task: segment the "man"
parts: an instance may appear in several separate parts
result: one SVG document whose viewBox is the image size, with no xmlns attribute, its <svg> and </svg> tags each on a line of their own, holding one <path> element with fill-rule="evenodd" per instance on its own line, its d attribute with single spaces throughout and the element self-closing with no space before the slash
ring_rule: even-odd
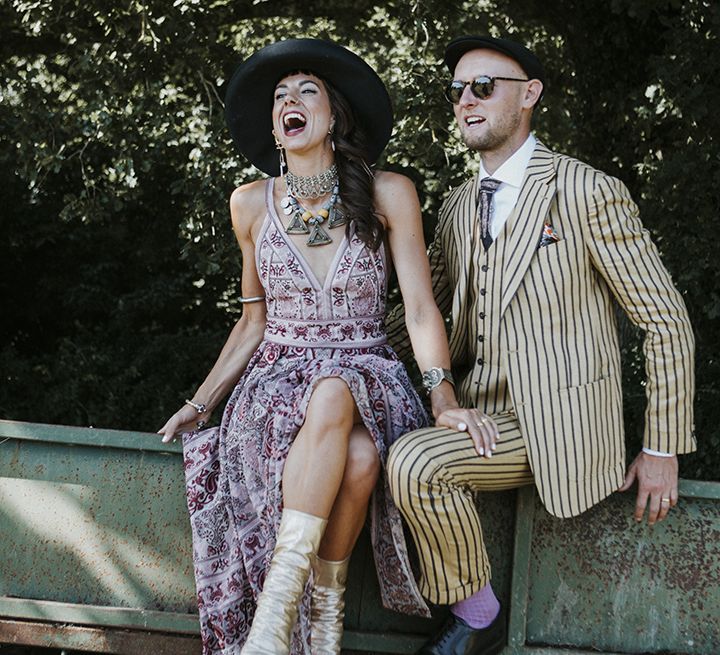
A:
<svg viewBox="0 0 720 655">
<path fill-rule="evenodd" d="M 499 653 L 505 642 L 505 620 L 489 583 L 490 573 L 474 496 L 475 491 L 508 489 L 533 482 L 546 509 L 557 518 L 576 516 L 615 491 L 639 482 L 635 518 L 640 522 L 646 510 L 649 524 L 662 520 L 677 501 L 677 454 L 695 450 L 692 415 L 694 341 L 686 310 L 639 219 L 637 209 L 623 183 L 569 157 L 551 152 L 530 133 L 531 117 L 543 91 L 544 70 L 537 58 L 522 45 L 508 40 L 466 35 L 449 43 L 444 60 L 454 78 L 446 91 L 466 146 L 480 153 L 480 172 L 450 194 L 442 208 L 430 257 L 436 298 L 441 311 L 452 318 L 450 341 L 452 372 L 434 368 L 423 375 L 430 394 L 437 426 L 408 434 L 394 445 L 387 463 L 392 493 L 414 536 L 420 556 L 422 593 L 433 603 L 452 605 L 450 619 L 439 635 L 422 648 L 423 655 Z M 616 303 L 644 330 L 648 401 L 643 449 L 625 474 L 620 358 L 615 316 Z M 392 341 L 401 343 L 397 320 L 389 319 Z"/>
</svg>

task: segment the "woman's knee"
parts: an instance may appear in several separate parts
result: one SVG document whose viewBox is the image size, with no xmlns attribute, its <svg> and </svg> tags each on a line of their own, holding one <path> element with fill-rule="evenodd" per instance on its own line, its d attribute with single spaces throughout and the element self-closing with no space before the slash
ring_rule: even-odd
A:
<svg viewBox="0 0 720 655">
<path fill-rule="evenodd" d="M 337 427 L 347 428 L 351 427 L 354 421 L 355 405 L 354 399 L 345 381 L 337 377 L 332 377 L 321 380 L 315 387 L 311 395 L 306 414 L 306 424 L 310 424 L 319 428 L 330 429 Z"/>
<path fill-rule="evenodd" d="M 374 488 L 381 470 L 380 461 L 377 449 L 368 432 L 363 428 L 356 428 L 350 439 L 346 464 L 342 485 L 345 492 L 354 492 L 369 496 Z"/>
</svg>

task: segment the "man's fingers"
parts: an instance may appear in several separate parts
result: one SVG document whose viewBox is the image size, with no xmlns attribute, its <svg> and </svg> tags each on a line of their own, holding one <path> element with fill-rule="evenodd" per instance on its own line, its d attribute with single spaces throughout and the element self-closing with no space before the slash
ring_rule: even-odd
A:
<svg viewBox="0 0 720 655">
<path fill-rule="evenodd" d="M 654 494 L 650 496 L 648 506 L 648 514 L 647 519 L 648 525 L 654 525 L 659 519 L 660 521 L 661 501 L 660 496 Z M 666 507 L 669 508 L 669 503 L 667 503 Z"/>
<path fill-rule="evenodd" d="M 636 472 L 635 467 L 631 465 L 628 469 L 623 484 L 619 487 L 618 491 L 627 491 L 631 487 L 634 482 L 636 478 Z"/>
<path fill-rule="evenodd" d="M 679 495 L 677 486 L 674 486 L 670 494 L 670 506 L 674 508 L 677 504 L 678 503 Z"/>
<path fill-rule="evenodd" d="M 649 494 L 645 491 L 639 489 L 638 492 L 635 509 L 634 516 L 635 521 L 640 522 L 642 521 L 645 510 L 647 506 Z"/>
<path fill-rule="evenodd" d="M 671 497 L 665 496 L 660 498 L 659 505 L 659 511 L 657 516 L 657 520 L 660 521 L 664 520 L 668 514 L 672 505 Z"/>
</svg>

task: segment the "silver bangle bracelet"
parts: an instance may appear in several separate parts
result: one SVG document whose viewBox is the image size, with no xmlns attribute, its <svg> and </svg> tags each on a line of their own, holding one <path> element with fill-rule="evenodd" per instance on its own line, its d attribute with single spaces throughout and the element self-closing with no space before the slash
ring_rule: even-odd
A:
<svg viewBox="0 0 720 655">
<path fill-rule="evenodd" d="M 264 295 L 262 296 L 258 296 L 243 298 L 245 297 L 239 297 L 239 302 L 242 304 L 258 302 L 266 300 Z"/>
<path fill-rule="evenodd" d="M 199 415 L 207 411 L 207 406 L 203 403 L 197 403 L 189 399 L 185 399 L 184 403 L 192 407 L 196 410 Z"/>
</svg>

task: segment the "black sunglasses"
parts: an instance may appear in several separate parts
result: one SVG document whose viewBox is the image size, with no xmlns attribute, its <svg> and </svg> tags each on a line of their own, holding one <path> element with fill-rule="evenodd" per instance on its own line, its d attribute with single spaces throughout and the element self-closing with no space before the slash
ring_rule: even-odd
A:
<svg viewBox="0 0 720 655">
<path fill-rule="evenodd" d="M 464 82 L 459 80 L 454 80 L 448 84 L 445 90 L 445 96 L 447 100 L 453 104 L 458 104 L 463 94 L 465 87 L 469 85 L 473 95 L 479 99 L 483 100 L 489 98 L 493 92 L 496 80 L 527 82 L 529 79 L 514 78 L 497 76 L 491 77 L 482 75 L 471 81 Z"/>
</svg>

